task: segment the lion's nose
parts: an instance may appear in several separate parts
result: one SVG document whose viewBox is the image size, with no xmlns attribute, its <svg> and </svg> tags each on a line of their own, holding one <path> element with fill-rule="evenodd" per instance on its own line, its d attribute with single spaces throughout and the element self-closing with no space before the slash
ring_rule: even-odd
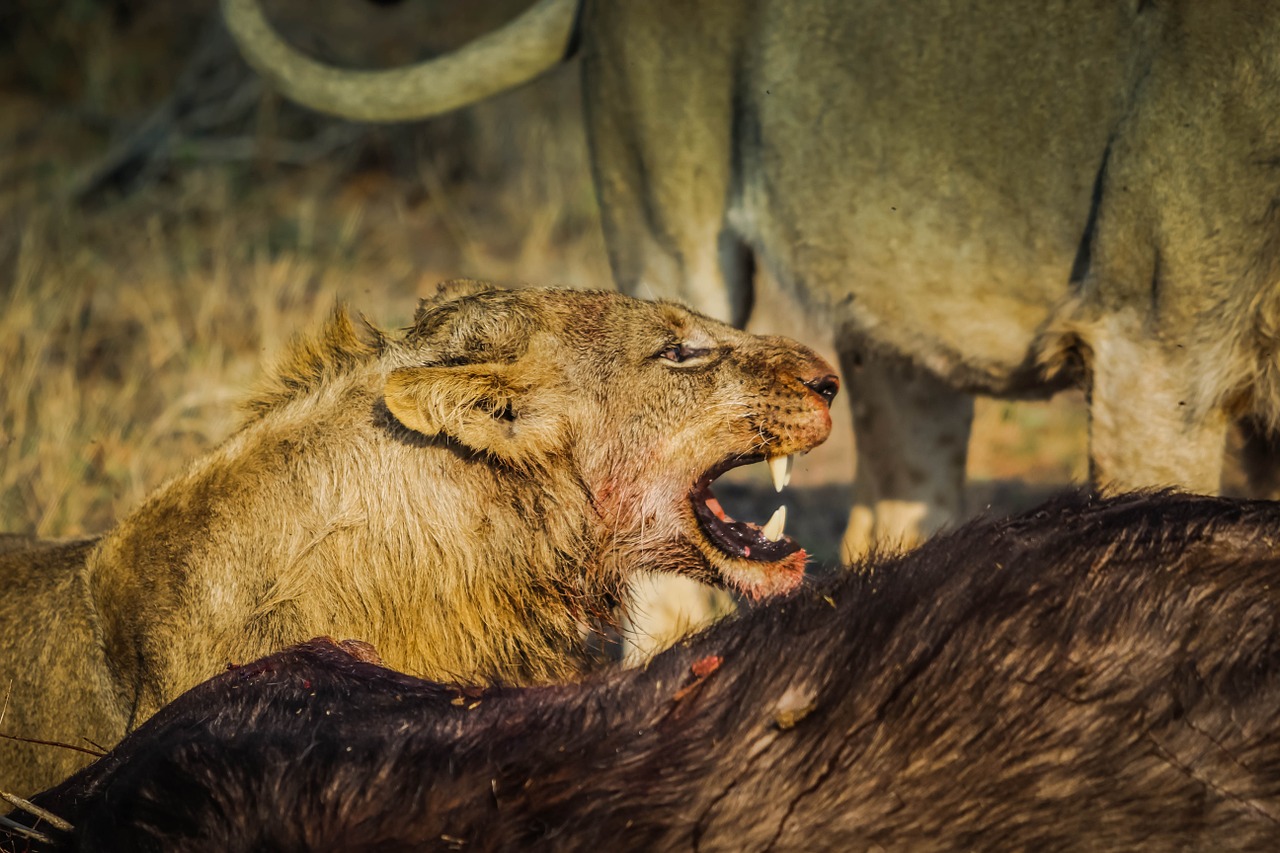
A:
<svg viewBox="0 0 1280 853">
<path fill-rule="evenodd" d="M 837 376 L 833 374 L 828 374 L 809 380 L 802 381 L 804 385 L 812 390 L 824 399 L 829 406 L 839 390 L 839 380 Z"/>
</svg>

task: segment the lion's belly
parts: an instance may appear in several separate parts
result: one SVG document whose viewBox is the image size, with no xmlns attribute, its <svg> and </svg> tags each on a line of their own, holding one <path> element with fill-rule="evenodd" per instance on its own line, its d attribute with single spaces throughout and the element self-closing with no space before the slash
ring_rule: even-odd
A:
<svg viewBox="0 0 1280 853">
<path fill-rule="evenodd" d="M 837 332 L 907 356 L 955 384 L 977 391 L 1008 393 L 1025 389 L 1034 379 L 1034 351 L 1041 332 L 1050 325 L 1053 311 L 1069 293 L 1073 248 L 1068 240 L 1049 240 L 1045 231 L 1034 233 L 1027 219 L 991 211 L 950 212 L 946 205 L 914 202 L 911 194 L 885 186 L 878 194 L 864 183 L 857 209 L 831 215 L 836 203 L 814 205 L 828 214 L 781 223 L 769 215 L 752 216 L 757 228 L 751 238 L 785 286 L 793 288 L 815 313 L 828 318 Z"/>
<path fill-rule="evenodd" d="M 1016 392 L 1032 379 L 1036 338 L 1071 287 L 1073 261 L 1086 229 L 1094 182 L 1125 100 L 1128 10 L 1104 0 L 1087 9 L 1063 0 L 983 0 L 956 10 L 943 1 L 924 8 L 878 0 L 775 4 L 765 1 L 751 57 L 739 135 L 738 226 L 777 272 L 844 331 L 910 356 L 957 385 L 995 392 Z M 1017 54 L 1005 49 L 1012 39 L 1026 47 Z"/>
</svg>

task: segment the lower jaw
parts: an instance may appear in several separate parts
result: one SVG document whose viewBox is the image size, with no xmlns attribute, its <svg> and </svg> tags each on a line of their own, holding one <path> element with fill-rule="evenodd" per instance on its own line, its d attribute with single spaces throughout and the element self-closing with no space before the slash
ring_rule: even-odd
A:
<svg viewBox="0 0 1280 853">
<path fill-rule="evenodd" d="M 733 566 L 721 569 L 719 573 L 725 585 L 754 601 L 788 593 L 800 585 L 804 575 L 807 553 L 802 549 L 777 562 L 754 564 L 736 559 Z"/>
</svg>

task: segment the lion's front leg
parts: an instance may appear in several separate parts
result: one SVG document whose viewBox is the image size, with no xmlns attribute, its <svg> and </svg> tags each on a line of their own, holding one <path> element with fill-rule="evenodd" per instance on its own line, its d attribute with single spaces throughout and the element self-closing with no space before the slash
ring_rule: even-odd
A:
<svg viewBox="0 0 1280 853">
<path fill-rule="evenodd" d="M 914 545 L 943 525 L 961 518 L 964 511 L 964 476 L 974 404 L 972 396 L 948 387 L 935 377 L 903 361 L 864 355 L 853 341 L 839 341 L 840 359 L 854 419 L 856 449 L 855 500 L 842 545 L 842 559 L 849 564 L 864 555 L 874 545 Z"/>
</svg>

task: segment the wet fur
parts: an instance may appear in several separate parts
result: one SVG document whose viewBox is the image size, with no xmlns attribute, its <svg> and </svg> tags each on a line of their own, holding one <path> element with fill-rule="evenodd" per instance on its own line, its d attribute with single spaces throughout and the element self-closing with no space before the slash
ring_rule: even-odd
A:
<svg viewBox="0 0 1280 853">
<path fill-rule="evenodd" d="M 647 850 L 1275 850 L 1280 839 L 1280 511 L 1275 504 L 1159 494 L 1105 499 L 1073 494 L 1013 520 L 975 522 L 906 556 L 874 559 L 862 571 L 748 612 L 667 651 L 647 667 L 565 687 L 475 690 L 416 680 L 353 658 L 330 642 L 315 641 L 208 681 L 169 706 L 104 759 L 36 800 L 76 824 L 66 849 L 200 851 L 239 849 L 340 850 L 462 849 Z"/>
</svg>

